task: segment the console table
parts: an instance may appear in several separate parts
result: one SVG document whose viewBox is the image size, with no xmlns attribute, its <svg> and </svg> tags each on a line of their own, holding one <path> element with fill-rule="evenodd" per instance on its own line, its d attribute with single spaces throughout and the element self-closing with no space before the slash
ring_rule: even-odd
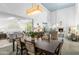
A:
<svg viewBox="0 0 79 59">
<path fill-rule="evenodd" d="M 0 33 L 0 39 L 4 39 L 8 37 L 7 36 L 5 33 Z"/>
</svg>

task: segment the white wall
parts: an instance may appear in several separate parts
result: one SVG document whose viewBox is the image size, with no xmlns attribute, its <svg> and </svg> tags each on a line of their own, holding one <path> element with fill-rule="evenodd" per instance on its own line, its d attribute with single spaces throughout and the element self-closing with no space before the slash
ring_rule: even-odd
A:
<svg viewBox="0 0 79 59">
<path fill-rule="evenodd" d="M 75 6 L 75 11 L 76 15 L 75 19 L 76 23 L 75 21 L 76 25 L 79 25 L 79 4 L 78 2 Z"/>
<path fill-rule="evenodd" d="M 31 18 L 34 20 L 34 25 L 35 27 L 37 23 L 40 23 L 41 26 L 43 22 L 48 22 L 49 17 L 48 13 L 50 12 L 41 4 L 40 5 L 42 6 L 43 10 L 43 12 L 32 16 L 28 16 L 26 12 L 26 9 L 32 7 L 32 3 L 17 3 L 9 4 L 4 3 L 0 4 L 0 11 L 12 14 L 19 16 L 22 16 L 28 18 L 26 17 Z"/>
<path fill-rule="evenodd" d="M 75 6 L 67 8 L 66 8 L 55 11 L 51 13 L 51 19 L 50 23 L 53 24 L 54 24 L 58 23 L 58 25 L 61 20 L 63 23 L 63 25 L 65 29 L 64 28 L 65 31 L 68 30 L 68 26 L 73 25 L 75 25 Z"/>
<path fill-rule="evenodd" d="M 37 15 L 34 15 L 32 16 L 34 21 L 34 26 L 38 25 L 37 24 L 38 22 L 41 26 L 43 22 L 44 24 L 44 22 L 48 23 L 48 12 L 45 11 Z"/>
</svg>

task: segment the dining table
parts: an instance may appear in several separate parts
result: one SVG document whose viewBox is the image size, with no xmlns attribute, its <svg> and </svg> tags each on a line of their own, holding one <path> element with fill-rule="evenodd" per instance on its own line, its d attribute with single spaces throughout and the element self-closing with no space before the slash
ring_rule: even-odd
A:
<svg viewBox="0 0 79 59">
<path fill-rule="evenodd" d="M 54 54 L 57 48 L 61 42 L 62 41 L 54 40 L 47 40 L 49 41 L 40 39 L 36 39 L 32 41 L 36 42 L 35 43 L 35 47 L 41 50 L 45 51 L 49 53 Z M 29 38 L 28 41 L 31 41 Z M 27 40 L 27 39 L 26 38 L 26 40 Z M 14 44 L 13 43 L 13 45 L 14 45 Z M 14 48 L 14 47 L 13 46 L 13 48 Z"/>
<path fill-rule="evenodd" d="M 35 47 L 42 50 L 52 54 L 54 54 L 59 45 L 62 41 L 63 40 L 58 41 L 60 40 L 51 40 L 53 39 L 48 40 L 36 39 L 34 40 L 33 40 L 35 44 Z M 32 41 L 30 39 L 27 40 Z"/>
<path fill-rule="evenodd" d="M 56 50 L 60 43 L 60 41 L 56 40 L 52 40 L 48 41 L 44 40 L 35 40 L 35 47 L 36 47 L 40 49 L 49 53 L 54 54 Z"/>
</svg>

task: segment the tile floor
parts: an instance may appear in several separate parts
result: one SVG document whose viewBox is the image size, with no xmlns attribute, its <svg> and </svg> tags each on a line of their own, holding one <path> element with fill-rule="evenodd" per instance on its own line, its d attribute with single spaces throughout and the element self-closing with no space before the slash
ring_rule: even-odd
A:
<svg viewBox="0 0 79 59">
<path fill-rule="evenodd" d="M 64 43 L 61 51 L 63 52 L 60 54 L 65 55 L 79 55 L 79 42 L 77 42 L 71 41 L 65 38 L 64 41 Z M 17 53 L 14 52 L 13 54 L 12 49 L 12 43 L 10 43 L 6 40 L 0 40 L 0 55 L 15 55 Z"/>
</svg>

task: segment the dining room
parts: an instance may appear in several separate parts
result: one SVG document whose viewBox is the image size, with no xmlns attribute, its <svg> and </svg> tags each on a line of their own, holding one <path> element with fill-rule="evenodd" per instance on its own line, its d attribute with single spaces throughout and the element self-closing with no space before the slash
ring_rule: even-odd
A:
<svg viewBox="0 0 79 59">
<path fill-rule="evenodd" d="M 79 42 L 78 44 L 79 40 L 79 35 L 78 37 L 79 32 L 79 28 L 78 24 L 79 25 L 78 21 L 79 4 L 75 3 L 0 3 L 0 55 L 64 55 L 79 54 Z"/>
</svg>

